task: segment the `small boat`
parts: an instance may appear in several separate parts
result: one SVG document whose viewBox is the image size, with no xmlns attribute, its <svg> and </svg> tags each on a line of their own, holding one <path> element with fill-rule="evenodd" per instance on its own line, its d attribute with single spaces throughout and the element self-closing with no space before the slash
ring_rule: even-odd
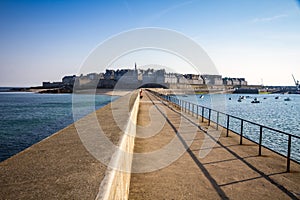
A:
<svg viewBox="0 0 300 200">
<path fill-rule="evenodd" d="M 229 99 L 230 100 L 232 100 L 231 96 Z"/>
<path fill-rule="evenodd" d="M 242 98 L 240 96 L 238 100 L 236 101 L 241 102 L 242 102 Z"/>
<path fill-rule="evenodd" d="M 279 96 L 276 96 L 275 99 L 279 99 Z"/>
<path fill-rule="evenodd" d="M 261 102 L 256 99 L 258 98 L 254 98 L 254 100 L 250 102 L 253 103 L 259 103 Z"/>
<path fill-rule="evenodd" d="M 263 99 L 267 99 L 265 96 Z"/>
<path fill-rule="evenodd" d="M 285 101 L 290 101 L 292 100 L 288 97 L 283 100 Z"/>
<path fill-rule="evenodd" d="M 200 95 L 199 98 L 204 98 L 204 96 L 202 95 Z"/>
</svg>

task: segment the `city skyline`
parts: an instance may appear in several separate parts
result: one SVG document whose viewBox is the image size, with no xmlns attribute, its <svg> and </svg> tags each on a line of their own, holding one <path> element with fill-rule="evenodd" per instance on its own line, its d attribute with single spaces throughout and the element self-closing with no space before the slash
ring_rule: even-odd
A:
<svg viewBox="0 0 300 200">
<path fill-rule="evenodd" d="M 87 86 L 91 87 L 96 86 L 102 88 L 107 88 L 105 85 L 109 86 L 109 88 L 113 88 L 117 85 L 122 86 L 134 86 L 134 89 L 144 85 L 155 84 L 161 85 L 158 87 L 164 86 L 167 88 L 181 88 L 180 84 L 185 88 L 189 85 L 195 88 L 206 85 L 208 87 L 213 85 L 218 86 L 247 86 L 247 82 L 245 78 L 237 77 L 222 77 L 222 75 L 216 74 L 184 74 L 173 72 L 168 71 L 164 68 L 138 68 L 136 62 L 133 69 L 126 68 L 110 69 L 106 69 L 105 71 L 98 73 L 95 72 L 91 73 L 77 75 L 67 75 L 63 77 L 60 82 L 54 81 L 43 81 L 42 88 L 62 88 L 66 86 L 74 86 L 76 81 L 76 87 L 81 86 Z"/>
<path fill-rule="evenodd" d="M 190 38 L 199 44 L 213 61 L 219 73 L 224 77 L 245 77 L 249 84 L 280 85 L 295 85 L 291 75 L 300 80 L 300 23 L 299 2 L 294 0 L 238 1 L 168 1 L 157 2 L 120 0 L 111 2 L 101 1 L 18 1 L 0 1 L 0 43 L 0 86 L 35 86 L 46 80 L 56 81 L 65 75 L 79 73 L 81 65 L 92 50 L 108 38 L 121 32 L 138 28 L 153 27 L 174 30 Z M 145 51 L 143 52 L 134 52 L 114 62 L 112 66 L 131 66 L 135 62 L 144 65 L 156 64 L 173 67 L 178 73 L 187 74 L 196 72 L 186 66 L 187 64 L 171 55 L 164 52 L 157 52 Z"/>
</svg>

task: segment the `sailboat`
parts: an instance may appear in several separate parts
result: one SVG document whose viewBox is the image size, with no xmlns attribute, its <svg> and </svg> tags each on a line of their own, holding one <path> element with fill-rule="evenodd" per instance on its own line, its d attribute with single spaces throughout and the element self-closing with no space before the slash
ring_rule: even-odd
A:
<svg viewBox="0 0 300 200">
<path fill-rule="evenodd" d="M 300 94 L 300 87 L 299 80 L 296 80 L 293 74 L 292 75 L 293 79 L 295 83 L 296 89 L 295 94 Z"/>
</svg>

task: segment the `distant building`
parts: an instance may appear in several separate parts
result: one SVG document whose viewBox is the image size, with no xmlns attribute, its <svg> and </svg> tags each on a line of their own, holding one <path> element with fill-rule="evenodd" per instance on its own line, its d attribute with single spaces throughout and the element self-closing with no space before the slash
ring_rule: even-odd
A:
<svg viewBox="0 0 300 200">
<path fill-rule="evenodd" d="M 74 75 L 70 76 L 66 76 L 62 78 L 62 81 L 63 85 L 68 86 L 73 86 L 75 82 L 76 76 Z"/>
<path fill-rule="evenodd" d="M 99 78 L 100 80 L 105 79 L 105 77 L 104 73 L 99 73 Z"/>
<path fill-rule="evenodd" d="M 133 69 L 123 69 L 115 71 L 115 79 L 117 88 L 122 89 L 120 88 L 129 89 L 134 89 L 139 87 L 138 72 L 136 69 L 132 70 Z"/>
<path fill-rule="evenodd" d="M 161 70 L 157 70 L 156 73 L 156 79 L 157 83 L 161 84 L 165 83 L 165 75 L 166 73 L 164 69 L 159 69 Z"/>
<path fill-rule="evenodd" d="M 188 84 L 193 85 L 199 85 L 204 83 L 204 82 L 200 75 L 192 74 L 184 74 L 186 75 L 182 75 L 186 78 Z"/>
<path fill-rule="evenodd" d="M 225 77 L 224 79 L 223 77 L 223 85 L 229 85 L 227 86 L 233 85 L 232 79 L 230 78 Z"/>
<path fill-rule="evenodd" d="M 188 80 L 183 76 L 185 75 L 180 74 L 178 77 L 178 83 L 181 84 L 188 84 Z"/>
<path fill-rule="evenodd" d="M 236 86 L 243 86 L 247 85 L 247 80 L 246 82 L 245 78 L 230 78 L 226 77 L 224 78 L 223 79 L 223 84 L 226 85 L 231 86 L 229 85 Z"/>
<path fill-rule="evenodd" d="M 165 70 L 163 69 L 159 70 L 149 69 L 147 70 L 145 70 L 142 75 L 142 82 L 143 84 L 154 83 L 161 84 L 165 83 Z"/>
<path fill-rule="evenodd" d="M 204 74 L 206 75 L 201 75 L 201 77 L 203 80 L 203 84 L 208 85 L 223 85 L 223 83 L 222 76 L 220 75 L 212 75 Z"/>
<path fill-rule="evenodd" d="M 43 82 L 42 84 L 43 88 L 49 89 L 54 88 L 59 88 L 63 86 L 63 83 L 61 82 Z"/>
<path fill-rule="evenodd" d="M 115 71 L 115 80 L 119 81 L 120 79 L 127 80 L 128 82 L 132 81 L 130 82 L 137 82 L 138 80 L 138 71 L 136 70 L 126 69 L 123 69 Z"/>
<path fill-rule="evenodd" d="M 90 80 L 98 80 L 100 78 L 99 75 L 100 74 L 94 73 L 89 73 L 88 75 L 87 73 L 87 78 Z"/>
<path fill-rule="evenodd" d="M 247 80 L 246 82 L 245 78 L 239 78 L 240 84 L 241 85 L 243 86 L 248 85 Z"/>
<path fill-rule="evenodd" d="M 178 75 L 180 74 L 172 73 L 165 73 L 164 78 L 164 82 L 168 84 L 177 84 L 178 82 Z"/>
<path fill-rule="evenodd" d="M 100 79 L 97 86 L 98 88 L 102 88 L 113 89 L 115 87 L 116 83 L 116 81 L 111 79 Z"/>
<path fill-rule="evenodd" d="M 107 69 L 104 73 L 90 73 L 86 75 L 81 74 L 78 78 L 74 75 L 70 76 L 66 76 L 62 78 L 62 82 L 43 82 L 43 88 L 57 88 L 66 86 L 71 87 L 76 83 L 81 88 L 90 88 L 95 86 L 96 84 L 98 88 L 116 88 L 114 87 L 123 88 L 134 89 L 139 87 L 143 85 L 154 87 L 158 85 L 171 88 L 179 89 L 186 88 L 190 86 L 194 88 L 201 88 L 203 85 L 216 86 L 224 85 L 229 86 L 247 86 L 247 81 L 243 78 L 234 78 L 226 77 L 224 78 L 220 75 L 202 74 L 204 75 L 194 74 L 190 74 L 168 73 L 163 69 L 156 70 L 150 68 L 146 70 L 142 69 L 137 69 L 136 63 L 134 69 L 119 69 L 115 70 L 111 69 Z"/>
<path fill-rule="evenodd" d="M 104 75 L 104 78 L 108 80 L 114 80 L 115 78 L 115 71 L 113 70 L 106 69 L 106 71 Z"/>
</svg>

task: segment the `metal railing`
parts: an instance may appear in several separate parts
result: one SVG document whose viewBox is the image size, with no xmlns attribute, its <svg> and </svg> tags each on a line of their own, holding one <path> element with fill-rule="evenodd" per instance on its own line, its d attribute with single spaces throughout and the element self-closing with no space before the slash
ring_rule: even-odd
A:
<svg viewBox="0 0 300 200">
<path fill-rule="evenodd" d="M 179 106 L 185 112 L 191 114 L 197 118 L 201 117 L 201 122 L 207 121 L 209 127 L 211 124 L 211 122 L 215 123 L 217 131 L 219 129 L 219 125 L 226 129 L 226 137 L 228 137 L 230 131 L 240 136 L 239 144 L 242 145 L 243 143 L 243 138 L 245 138 L 257 144 L 258 144 L 258 155 L 261 156 L 262 154 L 262 147 L 263 147 L 271 151 L 284 157 L 286 157 L 287 161 L 286 171 L 290 173 L 290 164 L 291 160 L 299 164 L 300 162 L 296 160 L 291 158 L 291 154 L 292 140 L 294 138 L 300 141 L 300 137 L 263 125 L 238 117 L 219 111 L 213 109 L 180 99 L 174 96 L 166 95 L 150 90 L 149 91 L 157 96 L 158 96 Z M 287 154 L 285 155 L 280 152 L 273 149 L 267 146 L 262 144 L 263 141 L 264 131 L 267 130 L 274 132 L 271 134 L 278 133 L 288 136 Z M 244 136 L 244 124 L 245 122 L 259 127 L 259 135 L 258 142 L 254 141 L 254 139 Z M 240 120 L 240 131 L 238 132 L 230 128 L 230 123 L 233 119 Z M 221 115 L 225 116 L 225 120 L 226 124 L 222 125 L 219 120 Z M 216 120 L 212 120 L 212 113 L 215 112 L 216 116 Z M 209 115 L 205 118 L 205 112 Z"/>
</svg>

